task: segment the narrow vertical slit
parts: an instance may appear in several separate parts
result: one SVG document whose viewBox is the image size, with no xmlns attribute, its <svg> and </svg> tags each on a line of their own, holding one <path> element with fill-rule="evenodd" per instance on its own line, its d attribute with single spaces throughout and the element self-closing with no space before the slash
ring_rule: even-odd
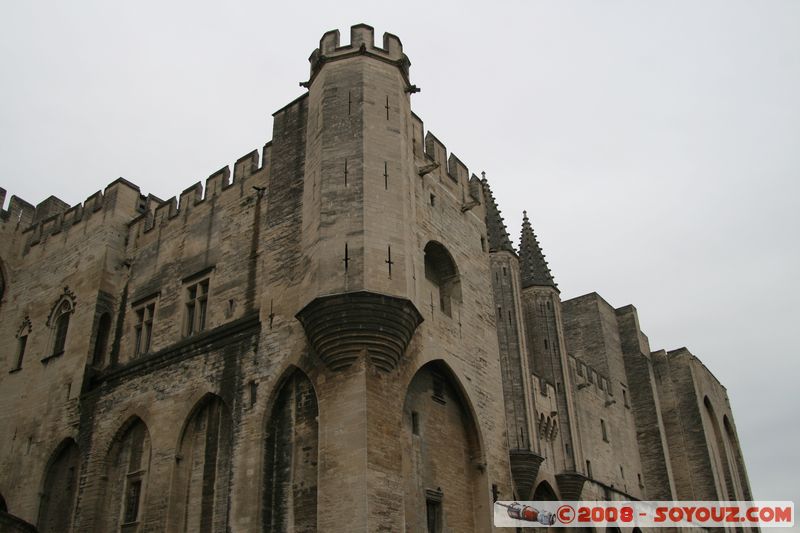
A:
<svg viewBox="0 0 800 533">
<path fill-rule="evenodd" d="M 385 190 L 388 190 L 388 163 L 386 162 L 384 162 L 384 176 L 385 186 Z"/>
<path fill-rule="evenodd" d="M 386 119 L 389 120 L 389 108 L 390 110 L 389 103 L 389 97 L 387 94 L 386 98 L 386 102 L 385 106 L 386 110 Z"/>
<path fill-rule="evenodd" d="M 345 159 L 344 164 L 344 186 L 347 187 L 348 183 L 348 168 L 347 159 Z"/>
<path fill-rule="evenodd" d="M 348 95 L 348 115 L 352 114 L 351 113 L 352 107 L 352 94 L 349 90 Z"/>
<path fill-rule="evenodd" d="M 395 263 L 392 261 L 391 252 L 391 245 L 388 245 L 388 257 L 386 261 L 385 262 L 387 263 L 388 267 L 388 276 L 390 280 L 392 277 L 392 265 Z"/>
</svg>

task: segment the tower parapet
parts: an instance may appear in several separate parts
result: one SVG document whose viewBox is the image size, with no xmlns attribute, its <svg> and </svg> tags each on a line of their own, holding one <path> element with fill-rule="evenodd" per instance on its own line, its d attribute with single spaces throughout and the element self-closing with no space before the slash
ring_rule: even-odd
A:
<svg viewBox="0 0 800 533">
<path fill-rule="evenodd" d="M 383 47 L 376 47 L 374 41 L 374 28 L 364 23 L 351 26 L 351 34 L 350 45 L 340 45 L 340 33 L 338 29 L 326 32 L 321 39 L 319 48 L 315 49 L 309 58 L 310 66 L 310 80 L 300 84 L 305 87 L 309 87 L 325 63 L 348 58 L 359 55 L 366 55 L 385 62 L 396 65 L 401 71 L 406 82 L 406 92 L 416 92 L 418 89 L 410 84 L 409 77 L 410 60 L 403 52 L 402 43 L 398 37 L 387 32 L 383 34 Z"/>
</svg>

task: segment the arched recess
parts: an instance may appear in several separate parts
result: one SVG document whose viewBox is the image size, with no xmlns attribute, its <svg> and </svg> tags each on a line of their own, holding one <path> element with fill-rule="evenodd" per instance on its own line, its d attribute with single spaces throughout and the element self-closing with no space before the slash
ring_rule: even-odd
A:
<svg viewBox="0 0 800 533">
<path fill-rule="evenodd" d="M 425 276 L 433 285 L 437 294 L 433 295 L 438 298 L 438 303 L 441 311 L 448 316 L 452 316 L 452 309 L 453 303 L 460 303 L 462 299 L 459 271 L 451 254 L 441 243 L 434 241 L 429 241 L 424 248 L 424 256 Z"/>
<path fill-rule="evenodd" d="M 150 468 L 151 449 L 149 431 L 141 419 L 135 416 L 122 425 L 111 445 L 106 458 L 106 475 L 101 478 L 101 497 L 96 510 L 97 526 L 94 531 L 123 531 L 127 533 L 134 533 L 141 531 L 146 509 L 144 505 Z"/>
<path fill-rule="evenodd" d="M 72 438 L 67 438 L 59 444 L 47 464 L 41 495 L 40 505 L 37 526 L 40 533 L 58 533 L 70 530 L 74 512 L 79 470 L 80 456 L 78 446 Z"/>
<path fill-rule="evenodd" d="M 737 500 L 753 501 L 747 481 L 747 477 L 740 446 L 734 429 L 727 416 L 723 414 L 723 426 L 725 433 L 726 442 L 730 451 L 728 456 L 733 458 L 731 468 L 734 473 L 735 483 L 737 491 L 736 496 Z"/>
<path fill-rule="evenodd" d="M 466 395 L 452 370 L 442 361 L 433 361 L 423 366 L 415 375 L 408 387 L 403 407 L 402 468 L 405 481 L 404 498 L 406 528 L 410 531 L 475 531 L 489 528 L 489 498 L 485 469 L 485 463 L 478 426 Z"/>
<path fill-rule="evenodd" d="M 222 400 L 217 395 L 207 394 L 194 407 L 188 418 L 179 443 L 172 489 L 169 517 L 171 531 L 208 533 L 217 532 L 225 533 L 228 529 L 231 471 L 232 425 L 230 412 Z"/>
<path fill-rule="evenodd" d="M 262 509 L 263 532 L 292 531 L 299 533 L 317 532 L 317 512 L 318 446 L 319 442 L 318 427 L 318 405 L 316 395 L 311 382 L 301 370 L 293 368 L 278 386 L 266 425 Z"/>
<path fill-rule="evenodd" d="M 725 484 L 718 488 L 718 497 L 722 500 L 736 500 L 730 469 L 730 464 L 716 414 L 712 404 L 707 396 L 704 397 L 705 416 L 707 423 L 711 426 L 713 434 L 713 442 L 709 443 L 712 451 L 714 463 L 720 482 Z"/>
<path fill-rule="evenodd" d="M 550 484 L 546 481 L 541 481 L 535 490 L 533 497 L 533 501 L 558 501 L 558 497 Z"/>
</svg>

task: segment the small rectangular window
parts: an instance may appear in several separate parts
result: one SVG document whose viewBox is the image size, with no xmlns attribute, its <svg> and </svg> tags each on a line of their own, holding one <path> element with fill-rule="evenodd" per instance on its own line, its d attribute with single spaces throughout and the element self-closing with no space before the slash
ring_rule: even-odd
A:
<svg viewBox="0 0 800 533">
<path fill-rule="evenodd" d="M 426 515 L 427 533 L 440 533 L 443 531 L 442 508 L 442 499 L 443 495 L 441 491 L 426 489 Z"/>
<path fill-rule="evenodd" d="M 624 407 L 629 408 L 630 408 L 629 402 L 628 401 L 627 392 L 624 388 L 622 389 L 623 401 Z"/>
<path fill-rule="evenodd" d="M 588 478 L 592 478 L 593 477 L 592 474 L 591 461 L 587 459 L 586 462 L 586 473 Z"/>
<path fill-rule="evenodd" d="M 602 437 L 605 442 L 609 442 L 607 428 L 605 420 L 601 419 L 600 421 L 601 423 L 601 427 Z"/>
<path fill-rule="evenodd" d="M 151 301 L 140 305 L 135 310 L 136 321 L 135 328 L 135 355 L 145 354 L 149 352 L 151 343 L 154 317 L 155 302 Z"/>
<path fill-rule="evenodd" d="M 412 427 L 412 433 L 415 435 L 419 435 L 419 415 L 416 411 L 412 411 L 411 415 Z"/>
<path fill-rule="evenodd" d="M 139 479 L 129 482 L 127 493 L 125 499 L 124 523 L 132 523 L 137 521 L 138 515 L 141 491 L 141 480 Z"/>
<path fill-rule="evenodd" d="M 209 279 L 205 278 L 186 287 L 186 309 L 184 327 L 184 333 L 186 337 L 202 331 L 206 330 L 207 307 L 209 288 Z"/>
</svg>

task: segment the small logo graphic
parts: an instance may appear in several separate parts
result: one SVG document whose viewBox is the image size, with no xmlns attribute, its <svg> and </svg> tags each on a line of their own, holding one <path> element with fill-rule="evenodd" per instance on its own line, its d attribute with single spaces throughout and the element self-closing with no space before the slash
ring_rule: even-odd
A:
<svg viewBox="0 0 800 533">
<path fill-rule="evenodd" d="M 575 511 L 573 507 L 569 505 L 562 505 L 557 509 L 556 514 L 559 521 L 563 524 L 569 524 L 573 522 L 575 518 Z"/>
<path fill-rule="evenodd" d="M 535 522 L 544 525 L 549 526 L 554 524 L 556 518 L 553 513 L 546 511 L 541 511 L 531 506 L 523 505 L 518 502 L 514 502 L 510 504 L 506 504 L 499 502 L 495 502 L 497 506 L 505 508 L 509 517 L 515 520 L 521 520 L 527 522 Z"/>
</svg>

